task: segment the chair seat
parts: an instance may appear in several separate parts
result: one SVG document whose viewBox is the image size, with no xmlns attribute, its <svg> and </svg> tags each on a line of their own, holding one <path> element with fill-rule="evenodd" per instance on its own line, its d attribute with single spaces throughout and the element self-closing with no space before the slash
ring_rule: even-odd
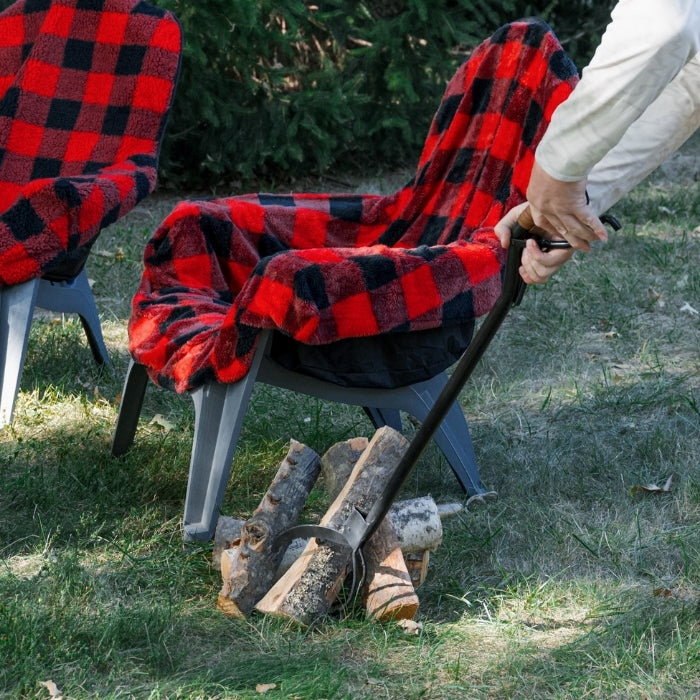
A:
<svg viewBox="0 0 700 700">
<path fill-rule="evenodd" d="M 130 323 L 130 351 L 136 361 L 147 366 L 156 383 L 179 392 L 193 389 L 207 381 L 236 382 L 249 370 L 259 332 L 272 328 L 308 346 L 333 344 L 330 381 L 394 384 L 414 379 L 374 377 L 353 365 L 357 338 L 418 332 L 466 324 L 486 314 L 499 296 L 505 254 L 493 229 L 506 211 L 523 202 L 537 141 L 547 128 L 547 116 L 572 88 L 577 76 L 552 32 L 543 22 L 524 21 L 505 26 L 476 49 L 452 77 L 431 126 L 413 178 L 400 190 L 385 195 L 350 193 L 256 193 L 180 202 L 153 233 L 144 253 L 144 275 L 133 299 Z M 314 350 L 286 349 L 278 355 L 284 364 L 327 376 L 323 358 Z M 476 75 L 498 75 L 497 88 Z"/>
</svg>

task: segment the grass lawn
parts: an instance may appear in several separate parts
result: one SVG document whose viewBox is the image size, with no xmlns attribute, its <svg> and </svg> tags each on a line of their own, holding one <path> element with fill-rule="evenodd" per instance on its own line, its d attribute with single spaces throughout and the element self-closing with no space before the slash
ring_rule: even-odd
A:
<svg viewBox="0 0 700 700">
<path fill-rule="evenodd" d="M 126 324 L 146 239 L 174 201 L 157 195 L 100 237 L 88 265 L 113 363 L 105 369 L 95 366 L 78 322 L 71 317 L 35 321 L 13 425 L 0 433 L 0 698 L 50 698 L 52 681 L 66 698 L 431 698 L 643 698 L 671 700 L 700 697 L 700 183 L 700 139 L 694 138 L 666 170 L 646 182 L 613 210 L 625 226 L 589 255 L 578 255 L 547 286 L 529 289 L 522 305 L 509 316 L 462 396 L 485 484 L 499 493 L 499 499 L 446 519 L 443 545 L 433 554 L 427 580 L 419 589 L 418 635 L 350 613 L 305 630 L 258 615 L 244 621 L 227 619 L 215 608 L 221 577 L 211 564 L 211 545 L 183 546 L 180 529 L 193 426 L 191 400 L 150 387 L 133 449 L 121 459 L 110 458 L 109 447 L 128 358 Z M 292 437 L 321 453 L 337 441 L 374 432 L 361 409 L 326 403 L 258 385 L 245 422 L 223 508 L 224 514 L 247 518 L 260 500 Z M 437 501 L 463 500 L 455 478 L 437 450 L 429 448 L 405 488 L 405 496 L 432 494 Z M 650 494 L 635 487 L 666 484 L 671 476 L 669 491 Z M 392 187 L 388 179 L 372 186 Z"/>
</svg>

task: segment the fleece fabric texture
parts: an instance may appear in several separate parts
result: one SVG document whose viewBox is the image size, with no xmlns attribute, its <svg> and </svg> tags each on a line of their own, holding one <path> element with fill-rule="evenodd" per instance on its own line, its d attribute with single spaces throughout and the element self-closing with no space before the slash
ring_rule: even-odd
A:
<svg viewBox="0 0 700 700">
<path fill-rule="evenodd" d="M 504 255 L 492 228 L 509 208 L 523 201 L 536 147 L 556 106 L 569 95 L 577 79 L 576 70 L 547 25 L 535 19 L 506 25 L 472 52 L 451 80 L 432 123 L 414 178 L 403 188 L 390 196 L 346 194 L 252 194 L 220 199 L 180 202 L 156 230 L 145 251 L 145 270 L 133 303 L 130 324 L 130 350 L 135 360 L 146 366 L 154 382 L 181 392 L 212 381 L 235 382 L 247 373 L 262 329 L 275 329 L 304 344 L 324 344 L 343 339 L 426 329 L 467 322 L 489 311 L 499 294 Z"/>
<path fill-rule="evenodd" d="M 138 0 L 21 0 L 0 13 L 0 285 L 17 284 L 33 278 L 70 279 L 80 271 L 99 231 L 125 214 L 155 187 L 159 146 L 174 93 L 179 67 L 182 40 L 180 26 L 172 14 Z"/>
</svg>

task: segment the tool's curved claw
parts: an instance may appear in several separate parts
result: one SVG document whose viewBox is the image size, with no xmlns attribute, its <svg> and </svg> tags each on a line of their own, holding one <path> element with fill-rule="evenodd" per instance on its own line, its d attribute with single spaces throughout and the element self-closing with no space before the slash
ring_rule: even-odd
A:
<svg viewBox="0 0 700 700">
<path fill-rule="evenodd" d="M 466 507 L 469 511 L 473 506 L 478 505 L 483 505 L 489 502 L 497 500 L 498 496 L 496 491 L 489 491 L 471 496 L 466 502 Z"/>
</svg>

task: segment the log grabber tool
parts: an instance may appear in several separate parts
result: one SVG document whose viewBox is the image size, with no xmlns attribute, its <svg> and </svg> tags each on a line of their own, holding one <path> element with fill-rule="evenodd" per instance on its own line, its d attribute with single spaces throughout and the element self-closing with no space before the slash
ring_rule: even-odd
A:
<svg viewBox="0 0 700 700">
<path fill-rule="evenodd" d="M 501 294 L 492 309 L 485 317 L 472 341 L 457 362 L 452 373 L 428 414 L 397 464 L 387 486 L 366 514 L 353 507 L 340 531 L 318 525 L 299 525 L 288 529 L 279 536 L 277 544 L 282 545 L 296 538 L 316 537 L 320 543 L 329 543 L 349 548 L 352 561 L 352 584 L 347 600 L 352 600 L 362 584 L 364 576 L 364 561 L 362 555 L 362 547 L 374 533 L 390 508 L 396 496 L 452 405 L 456 400 L 480 359 L 511 308 L 520 304 L 527 286 L 519 274 L 522 254 L 528 239 L 533 238 L 543 251 L 572 247 L 566 240 L 551 240 L 545 231 L 536 227 L 528 207 L 520 215 L 511 232 L 511 240 L 504 269 Z M 621 225 L 612 217 L 604 217 L 603 220 L 617 230 Z"/>
</svg>

